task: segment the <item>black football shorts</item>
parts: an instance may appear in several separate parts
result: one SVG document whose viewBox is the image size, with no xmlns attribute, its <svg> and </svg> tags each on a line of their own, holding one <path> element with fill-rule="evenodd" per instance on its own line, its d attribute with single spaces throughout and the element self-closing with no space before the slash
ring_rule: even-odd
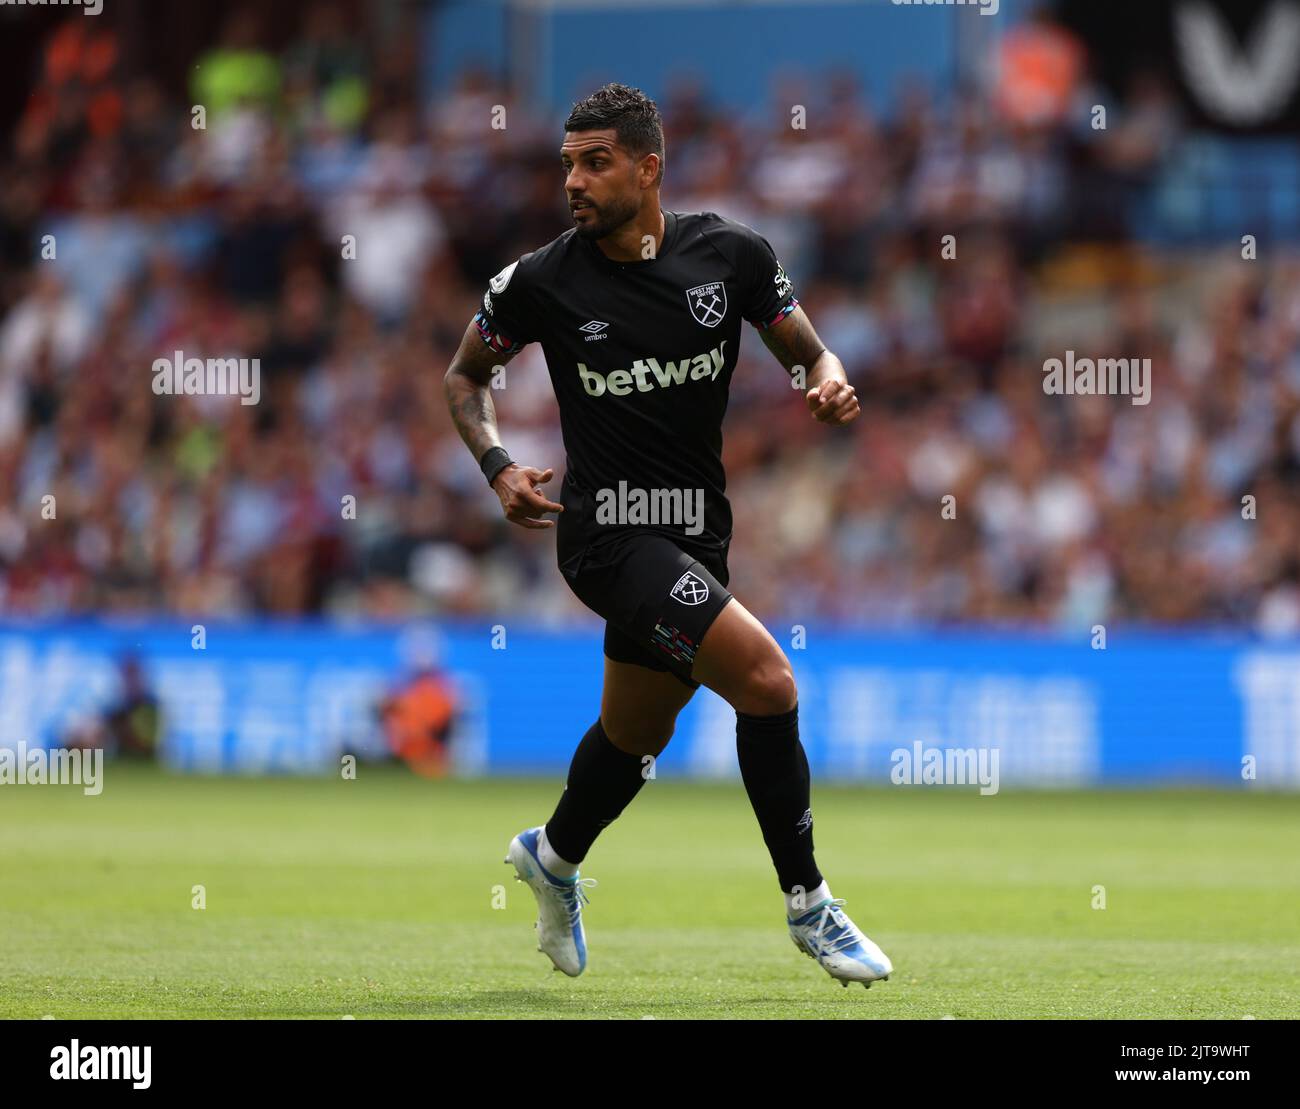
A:
<svg viewBox="0 0 1300 1109">
<path fill-rule="evenodd" d="M 606 620 L 604 652 L 609 659 L 671 673 L 692 689 L 700 687 L 690 676 L 697 647 L 711 624 L 732 597 L 725 586 L 729 576 L 726 560 L 727 546 L 717 549 L 691 547 L 659 533 L 634 531 L 589 546 L 560 567 L 572 591 L 588 607 Z"/>
</svg>

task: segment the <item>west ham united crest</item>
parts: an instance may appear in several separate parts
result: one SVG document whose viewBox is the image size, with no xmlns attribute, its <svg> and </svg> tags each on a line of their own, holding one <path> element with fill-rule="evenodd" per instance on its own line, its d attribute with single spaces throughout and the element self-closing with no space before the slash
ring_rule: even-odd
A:
<svg viewBox="0 0 1300 1109">
<path fill-rule="evenodd" d="M 721 322 L 726 312 L 727 304 L 725 286 L 723 282 L 712 282 L 686 290 L 692 316 L 704 326 L 715 327 Z"/>
<path fill-rule="evenodd" d="M 670 593 L 671 597 L 683 604 L 693 606 L 702 603 L 708 599 L 709 594 L 708 585 L 694 573 L 687 571 L 676 583 Z"/>
</svg>

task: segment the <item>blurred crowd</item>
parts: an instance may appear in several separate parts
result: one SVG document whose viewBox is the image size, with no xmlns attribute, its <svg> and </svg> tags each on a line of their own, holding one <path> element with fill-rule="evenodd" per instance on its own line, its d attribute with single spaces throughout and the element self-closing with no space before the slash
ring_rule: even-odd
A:
<svg viewBox="0 0 1300 1109">
<path fill-rule="evenodd" d="M 588 617 L 554 569 L 553 535 L 509 526 L 447 416 L 441 378 L 492 274 L 569 228 L 558 150 L 562 115 L 538 113 L 471 64 L 445 96 L 422 98 L 415 36 L 377 43 L 322 3 L 286 48 L 271 49 L 254 11 L 232 15 L 182 94 L 127 66 L 111 26 L 73 17 L 50 34 L 0 170 L 0 612 L 27 615 L 120 612 L 514 616 L 559 621 Z M 841 357 L 863 401 L 864 415 L 848 433 L 817 426 L 755 334 L 746 339 L 724 431 L 735 528 L 731 586 L 749 607 L 773 623 L 861 622 L 899 626 L 984 622 L 1084 627 L 1111 621 L 1242 624 L 1283 634 L 1300 628 L 1300 267 L 1283 259 L 1245 261 L 1235 241 L 1213 250 L 1154 253 L 1134 245 L 1133 212 L 1184 133 L 1169 90 L 1143 75 L 1111 99 L 1106 129 L 1095 128 L 1087 57 L 1067 32 L 1039 19 L 1005 36 L 996 81 L 947 105 L 911 82 L 876 104 L 850 75 L 773 74 L 770 99 L 744 115 L 720 109 L 688 74 L 659 96 L 667 143 L 664 207 L 714 211 L 755 226 L 773 245 L 824 342 Z M 557 413 L 539 346 L 514 359 L 495 401 L 512 456 L 563 472 Z M 1045 395 L 1042 363 L 1070 349 L 1082 357 L 1151 358 L 1153 399 Z M 262 400 L 154 394 L 152 363 L 179 350 L 189 357 L 259 357 Z M 806 127 L 790 126 L 794 104 L 806 106 Z"/>
</svg>

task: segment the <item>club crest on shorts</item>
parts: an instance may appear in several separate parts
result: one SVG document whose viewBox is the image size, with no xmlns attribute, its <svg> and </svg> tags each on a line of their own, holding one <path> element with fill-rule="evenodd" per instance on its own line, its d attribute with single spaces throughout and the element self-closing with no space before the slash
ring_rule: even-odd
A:
<svg viewBox="0 0 1300 1109">
<path fill-rule="evenodd" d="M 725 284 L 719 281 L 707 283 L 687 290 L 686 294 L 692 314 L 696 321 L 708 327 L 715 327 L 723 320 L 727 306 Z"/>
<path fill-rule="evenodd" d="M 693 572 L 688 571 L 680 577 L 670 592 L 670 597 L 683 604 L 692 606 L 700 604 L 707 600 L 709 595 L 709 589 L 707 584 Z"/>
</svg>

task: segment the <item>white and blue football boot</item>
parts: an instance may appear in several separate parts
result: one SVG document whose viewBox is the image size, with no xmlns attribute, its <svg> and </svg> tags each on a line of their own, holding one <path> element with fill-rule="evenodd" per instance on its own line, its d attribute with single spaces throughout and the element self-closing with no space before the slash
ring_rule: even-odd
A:
<svg viewBox="0 0 1300 1109">
<path fill-rule="evenodd" d="M 543 825 L 522 831 L 511 840 L 505 862 L 515 866 L 517 880 L 525 882 L 533 891 L 538 902 L 539 916 L 535 926 L 538 932 L 539 950 L 548 955 L 557 969 L 572 977 L 580 975 L 586 967 L 587 952 L 581 916 L 581 902 L 589 901 L 583 889 L 597 884 L 596 879 L 580 877 L 580 873 L 568 880 L 558 877 L 545 869 L 538 856 L 538 838 Z"/>
<path fill-rule="evenodd" d="M 846 989 L 851 982 L 862 982 L 868 990 L 874 980 L 887 980 L 893 968 L 889 958 L 843 913 L 844 898 L 827 899 L 822 901 L 797 918 L 787 920 L 791 937 L 796 947 L 814 959 L 835 979 L 840 980 Z"/>
</svg>

